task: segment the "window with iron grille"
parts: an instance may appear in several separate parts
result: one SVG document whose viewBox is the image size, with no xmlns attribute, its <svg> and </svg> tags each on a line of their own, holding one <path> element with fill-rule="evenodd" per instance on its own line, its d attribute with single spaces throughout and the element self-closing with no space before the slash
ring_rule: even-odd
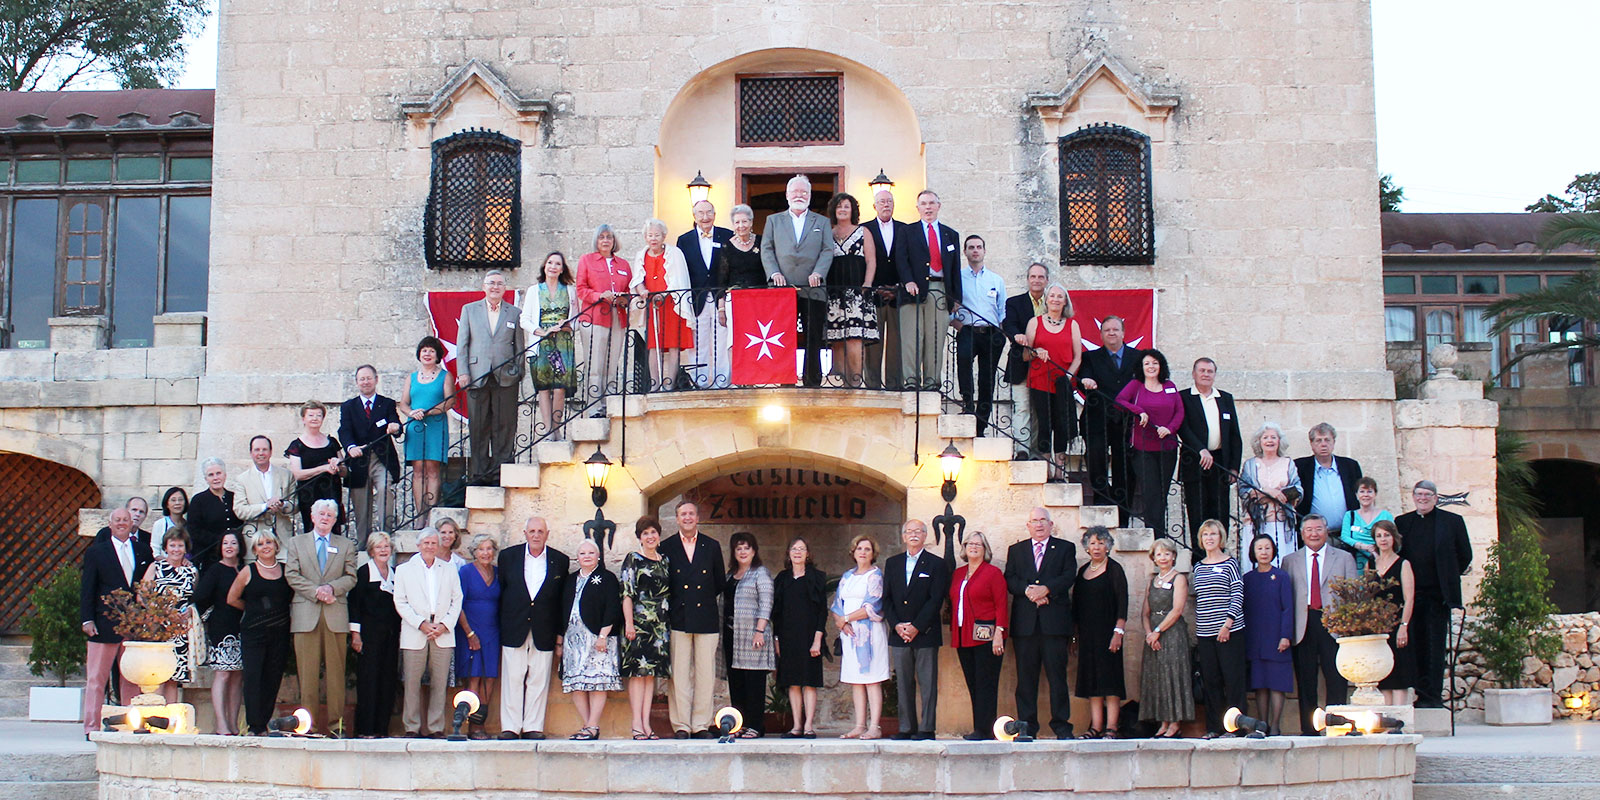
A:
<svg viewBox="0 0 1600 800">
<path fill-rule="evenodd" d="M 737 133 L 738 146 L 796 146 L 842 144 L 842 74 L 740 76 Z"/>
<path fill-rule="evenodd" d="M 1063 264 L 1141 265 L 1154 263 L 1153 218 L 1149 137 L 1128 128 L 1110 124 L 1098 124 L 1081 129 L 1059 139 L 1061 240 Z"/>
<path fill-rule="evenodd" d="M 507 136 L 483 129 L 472 129 L 434 142 L 430 190 L 424 221 L 424 242 L 427 265 L 432 269 L 515 269 L 520 263 L 520 142 Z"/>
</svg>

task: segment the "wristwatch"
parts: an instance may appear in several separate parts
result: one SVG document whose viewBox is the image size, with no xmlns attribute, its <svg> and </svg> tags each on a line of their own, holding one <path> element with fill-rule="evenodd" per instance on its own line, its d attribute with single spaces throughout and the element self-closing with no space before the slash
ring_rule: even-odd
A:
<svg viewBox="0 0 1600 800">
<path fill-rule="evenodd" d="M 1114 634 L 1125 634 L 1125 630 L 1120 627 L 1116 627 L 1112 630 L 1114 630 Z"/>
</svg>

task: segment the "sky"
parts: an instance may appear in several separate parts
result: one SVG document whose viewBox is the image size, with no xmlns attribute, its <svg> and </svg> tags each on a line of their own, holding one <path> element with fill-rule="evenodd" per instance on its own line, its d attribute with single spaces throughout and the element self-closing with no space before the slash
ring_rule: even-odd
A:
<svg viewBox="0 0 1600 800">
<path fill-rule="evenodd" d="M 1600 32 L 1600 0 L 1372 0 L 1379 168 L 1405 189 L 1405 212 L 1516 212 L 1548 193 L 1560 194 L 1575 174 L 1600 171 L 1600 109 L 1585 79 L 1596 32 Z M 192 39 L 179 88 L 214 88 L 217 40 L 214 12 L 204 32 Z"/>
</svg>

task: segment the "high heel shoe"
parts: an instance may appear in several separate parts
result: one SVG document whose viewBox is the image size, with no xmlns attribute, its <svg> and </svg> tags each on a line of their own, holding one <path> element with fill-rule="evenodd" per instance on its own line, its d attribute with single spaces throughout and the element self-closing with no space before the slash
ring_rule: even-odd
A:
<svg viewBox="0 0 1600 800">
<path fill-rule="evenodd" d="M 849 731 L 839 736 L 840 739 L 859 739 L 866 730 L 858 726 L 853 728 Z"/>
</svg>

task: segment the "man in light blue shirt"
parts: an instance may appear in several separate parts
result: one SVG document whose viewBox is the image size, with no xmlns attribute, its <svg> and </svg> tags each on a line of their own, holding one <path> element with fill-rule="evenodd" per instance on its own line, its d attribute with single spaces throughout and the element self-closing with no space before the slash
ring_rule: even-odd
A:
<svg viewBox="0 0 1600 800">
<path fill-rule="evenodd" d="M 975 414 L 977 421 L 977 436 L 983 436 L 992 411 L 992 397 L 996 379 L 996 368 L 1006 340 L 1001 326 L 1004 321 L 1006 293 L 1003 279 L 984 265 L 986 250 L 984 240 L 976 235 L 969 235 L 964 242 L 963 248 L 967 263 L 960 271 L 962 299 L 952 318 L 952 324 L 957 330 L 957 350 L 956 367 L 963 414 Z M 974 403 L 974 367 L 977 374 L 976 403 Z"/>
<path fill-rule="evenodd" d="M 1353 459 L 1334 455 L 1337 433 L 1333 426 L 1324 421 L 1310 428 L 1309 437 L 1312 455 L 1294 460 L 1304 493 L 1297 504 L 1297 510 L 1301 515 L 1316 514 L 1326 518 L 1330 535 L 1341 536 L 1346 512 L 1357 507 L 1355 493 L 1357 483 L 1363 475 L 1360 464 Z"/>
</svg>

